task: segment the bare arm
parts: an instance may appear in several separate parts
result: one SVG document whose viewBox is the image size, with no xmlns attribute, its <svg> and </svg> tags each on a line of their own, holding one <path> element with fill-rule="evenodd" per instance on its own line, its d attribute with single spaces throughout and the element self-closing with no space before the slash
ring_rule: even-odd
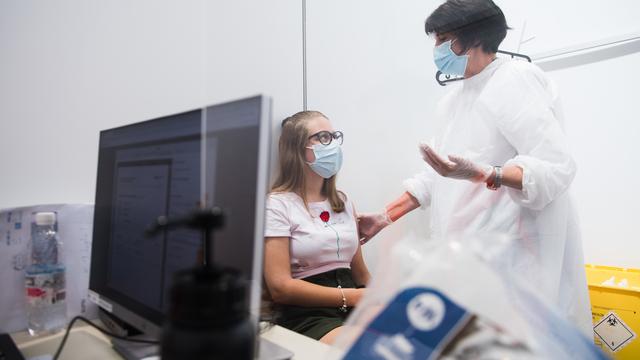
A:
<svg viewBox="0 0 640 360">
<path fill-rule="evenodd" d="M 366 265 L 363 258 L 360 241 L 358 241 L 357 249 L 355 254 L 351 262 L 351 268 L 354 281 L 359 286 L 367 285 L 370 279 L 370 274 Z M 354 205 L 353 212 L 354 219 L 358 219 L 358 217 Z M 360 237 L 359 230 L 357 228 L 358 234 L 358 240 Z"/>
<path fill-rule="evenodd" d="M 339 289 L 332 287 L 327 287 L 318 285 L 302 280 L 292 278 L 290 268 L 289 238 L 285 237 L 271 237 L 266 239 L 265 244 L 264 275 L 266 284 L 274 302 L 284 304 L 304 306 L 317 306 L 338 307 L 343 305 L 342 294 Z M 347 302 L 347 306 L 355 306 L 359 301 L 363 293 L 364 289 L 343 289 Z"/>
<path fill-rule="evenodd" d="M 370 279 L 370 274 L 366 265 L 363 258 L 360 244 L 358 244 L 357 250 L 353 258 L 351 263 L 351 267 L 353 278 L 356 284 L 356 285 L 360 286 L 367 285 Z"/>
<path fill-rule="evenodd" d="M 385 208 L 389 216 L 390 220 L 394 222 L 398 219 L 417 208 L 420 207 L 419 201 L 408 192 L 404 192 L 400 197 L 386 206 Z"/>
</svg>

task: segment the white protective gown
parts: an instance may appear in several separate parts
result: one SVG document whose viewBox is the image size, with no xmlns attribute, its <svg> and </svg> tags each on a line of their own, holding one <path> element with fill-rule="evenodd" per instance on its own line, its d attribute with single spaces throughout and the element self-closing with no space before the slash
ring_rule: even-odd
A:
<svg viewBox="0 0 640 360">
<path fill-rule="evenodd" d="M 427 165 L 425 171 L 405 181 L 403 186 L 425 207 L 430 206 L 432 239 L 456 239 L 477 250 L 500 269 L 514 274 L 533 287 L 544 300 L 588 336 L 592 336 L 591 316 L 577 215 L 572 206 L 568 190 L 576 171 L 562 127 L 562 115 L 555 86 L 537 66 L 524 61 L 497 58 L 480 73 L 464 81 L 440 102 L 435 119 L 442 124 L 440 133 L 432 142 L 436 151 L 443 157 L 450 154 L 459 155 L 479 164 L 498 165 L 517 165 L 523 169 L 523 191 L 502 186 L 496 191 L 487 190 L 485 184 L 442 177 Z"/>
</svg>

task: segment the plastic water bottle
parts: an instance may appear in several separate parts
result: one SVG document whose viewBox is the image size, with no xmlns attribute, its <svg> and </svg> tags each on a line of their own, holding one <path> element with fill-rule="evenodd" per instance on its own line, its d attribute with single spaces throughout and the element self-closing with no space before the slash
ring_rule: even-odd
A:
<svg viewBox="0 0 640 360">
<path fill-rule="evenodd" d="M 28 330 L 31 335 L 37 335 L 55 332 L 62 329 L 67 323 L 66 308 L 65 268 L 61 261 L 61 245 L 58 239 L 57 233 L 56 212 L 39 212 L 34 214 L 31 226 L 32 249 L 31 256 L 31 262 L 25 273 L 25 286 L 27 302 L 26 310 L 28 321 Z"/>
</svg>

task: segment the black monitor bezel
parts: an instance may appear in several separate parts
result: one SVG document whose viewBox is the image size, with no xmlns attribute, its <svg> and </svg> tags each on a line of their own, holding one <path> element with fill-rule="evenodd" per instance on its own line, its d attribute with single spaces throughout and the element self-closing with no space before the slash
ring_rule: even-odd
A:
<svg viewBox="0 0 640 360">
<path fill-rule="evenodd" d="M 90 281 L 89 282 L 90 298 L 102 308 L 148 335 L 154 337 L 160 336 L 164 318 L 164 314 L 132 299 L 106 286 L 106 280 L 107 258 L 104 251 L 108 252 L 103 243 L 94 243 L 92 248 Z M 271 100 L 267 97 L 260 95 L 223 103 L 212 106 L 217 106 L 259 98 L 261 106 L 259 125 L 260 152 L 257 167 L 258 179 L 256 179 L 257 193 L 255 215 L 255 229 L 254 266 L 251 284 L 251 293 L 250 297 L 252 318 L 257 326 L 261 288 L 262 259 L 263 255 L 262 239 L 264 219 L 264 198 L 266 197 L 269 167 L 271 119 Z M 101 169 L 101 164 L 106 164 L 105 154 L 99 147 L 94 218 L 94 224 L 100 223 L 95 220 L 100 216 L 104 216 L 104 212 L 110 212 L 112 207 L 103 205 L 111 203 L 111 197 L 107 201 L 100 197 L 106 195 L 99 193 L 101 176 L 104 176 L 105 168 Z M 130 127 L 143 126 L 148 123 L 159 121 L 195 112 L 202 112 L 211 107 L 187 111 L 140 122 L 104 130 L 99 133 L 101 143 L 105 135 L 112 131 L 120 130 Z M 93 238 L 99 237 L 104 228 L 93 226 Z M 140 146 L 140 142 L 130 146 Z"/>
</svg>

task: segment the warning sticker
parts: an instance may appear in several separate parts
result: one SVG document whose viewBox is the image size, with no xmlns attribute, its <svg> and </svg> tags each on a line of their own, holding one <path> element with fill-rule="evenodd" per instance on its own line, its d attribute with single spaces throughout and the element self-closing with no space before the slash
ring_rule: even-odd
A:
<svg viewBox="0 0 640 360">
<path fill-rule="evenodd" d="M 599 323 L 594 326 L 594 332 L 608 347 L 611 351 L 616 352 L 633 341 L 636 337 L 636 335 L 627 324 L 624 323 L 619 316 L 615 314 L 616 313 L 612 311 L 605 315 Z"/>
</svg>

